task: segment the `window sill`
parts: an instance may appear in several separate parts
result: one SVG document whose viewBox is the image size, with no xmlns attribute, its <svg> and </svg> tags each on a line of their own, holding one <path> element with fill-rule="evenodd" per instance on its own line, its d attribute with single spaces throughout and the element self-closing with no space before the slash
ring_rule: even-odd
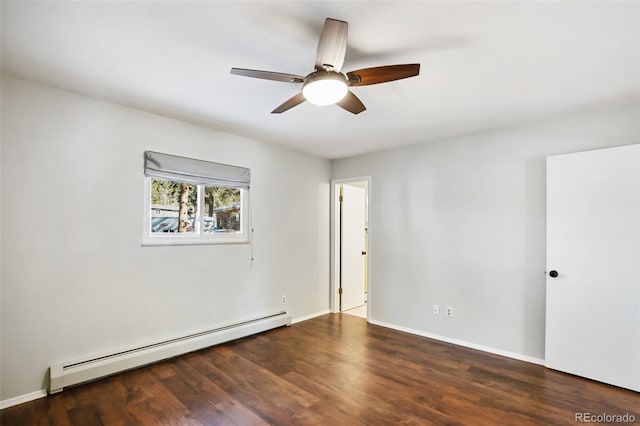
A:
<svg viewBox="0 0 640 426">
<path fill-rule="evenodd" d="M 143 247 L 150 246 L 172 246 L 195 245 L 217 245 L 240 244 L 249 244 L 250 242 L 247 238 L 211 239 L 196 237 L 149 237 L 143 238 L 142 245 Z"/>
</svg>

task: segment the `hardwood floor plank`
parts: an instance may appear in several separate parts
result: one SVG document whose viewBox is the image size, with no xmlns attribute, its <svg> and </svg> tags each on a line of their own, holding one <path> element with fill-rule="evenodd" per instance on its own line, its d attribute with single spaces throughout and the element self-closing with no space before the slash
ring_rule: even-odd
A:
<svg viewBox="0 0 640 426">
<path fill-rule="evenodd" d="M 235 400 L 230 400 L 217 404 L 217 408 L 223 412 L 227 418 L 231 419 L 234 424 L 240 426 L 264 426 L 269 424 L 252 411 Z"/>
<path fill-rule="evenodd" d="M 309 425 L 489 425 L 502 424 L 525 425 L 574 425 L 576 413 L 632 415 L 640 422 L 640 394 L 523 362 L 368 324 L 364 319 L 348 315 L 331 314 L 186 355 L 99 381 L 71 388 L 59 394 L 0 411 L 0 425 L 102 425 Z"/>
<path fill-rule="evenodd" d="M 71 423 L 75 425 L 93 425 L 98 426 L 104 425 L 100 417 L 98 410 L 94 404 L 87 403 L 78 406 L 71 409 L 67 412 Z"/>
<path fill-rule="evenodd" d="M 217 393 L 213 385 L 208 379 L 197 372 L 192 371 L 193 369 L 183 359 L 177 359 L 172 361 L 177 374 L 162 379 L 163 384 L 189 411 L 189 417 L 198 421 L 202 424 L 236 424 L 224 414 L 208 396 Z"/>
<path fill-rule="evenodd" d="M 177 423 L 198 425 L 198 423 L 190 421 L 189 417 L 190 413 L 186 407 L 181 403 L 178 397 L 167 389 L 152 372 L 148 367 L 143 369 L 136 370 L 132 373 L 140 373 L 135 381 L 135 386 L 142 391 L 143 399 L 135 404 L 127 407 L 135 408 L 135 412 L 139 418 L 145 419 L 143 424 L 168 424 Z M 147 423 L 146 416 L 153 416 L 153 423 Z M 124 381 L 128 376 L 122 375 Z"/>
<path fill-rule="evenodd" d="M 121 426 L 136 425 L 140 423 L 127 409 L 137 401 L 142 400 L 141 396 L 132 399 L 130 391 L 122 382 L 124 375 L 119 375 L 107 379 L 95 382 L 92 386 L 81 387 L 70 389 L 74 393 L 86 393 L 92 401 L 96 401 L 96 408 L 102 422 L 107 425 Z"/>
<path fill-rule="evenodd" d="M 65 397 L 65 395 L 59 394 L 51 397 L 47 401 L 47 420 L 49 425 L 62 426 L 72 426 L 71 420 L 69 418 L 67 411 L 67 409 L 62 401 Z"/>
<path fill-rule="evenodd" d="M 282 379 L 234 354 L 228 346 L 215 351 L 214 357 L 204 357 L 204 361 L 207 365 L 203 370 L 209 379 L 223 389 L 239 402 L 252 410 L 265 421 L 271 424 L 287 424 L 292 416 L 297 412 L 305 410 L 316 398 Z M 248 371 L 252 371 L 252 374 L 244 374 Z"/>
</svg>

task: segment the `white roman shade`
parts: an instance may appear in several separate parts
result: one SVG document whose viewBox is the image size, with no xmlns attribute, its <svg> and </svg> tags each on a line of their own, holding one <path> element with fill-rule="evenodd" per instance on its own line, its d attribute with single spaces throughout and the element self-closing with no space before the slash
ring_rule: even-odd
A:
<svg viewBox="0 0 640 426">
<path fill-rule="evenodd" d="M 172 180 L 217 187 L 225 187 L 245 189 L 249 189 L 251 176 L 250 169 L 242 167 L 172 155 L 150 151 L 145 151 L 144 158 L 144 172 L 146 176 L 162 178 Z"/>
</svg>

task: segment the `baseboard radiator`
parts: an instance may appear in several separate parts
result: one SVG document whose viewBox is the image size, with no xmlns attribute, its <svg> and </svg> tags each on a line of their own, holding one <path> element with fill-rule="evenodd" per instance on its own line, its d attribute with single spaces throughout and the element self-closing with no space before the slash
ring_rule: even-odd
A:
<svg viewBox="0 0 640 426">
<path fill-rule="evenodd" d="M 50 365 L 50 382 L 49 393 L 55 393 L 60 392 L 66 387 L 90 381 L 139 367 L 215 345 L 283 326 L 291 324 L 291 316 L 284 311 L 222 326 L 212 329 L 176 338 L 85 360 Z"/>
</svg>

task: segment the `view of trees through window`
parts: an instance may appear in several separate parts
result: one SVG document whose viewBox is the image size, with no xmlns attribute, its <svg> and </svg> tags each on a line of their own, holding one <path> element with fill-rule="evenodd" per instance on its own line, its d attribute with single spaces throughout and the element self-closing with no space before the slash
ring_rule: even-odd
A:
<svg viewBox="0 0 640 426">
<path fill-rule="evenodd" d="M 241 199 L 240 189 L 231 188 L 203 186 L 200 192 L 200 186 L 181 182 L 152 178 L 150 195 L 151 199 L 151 233 L 198 233 L 200 228 L 202 233 L 240 232 L 240 217 Z M 199 223 L 199 208 L 201 212 L 201 223 Z M 199 199 L 199 193 L 203 193 L 202 200 Z"/>
</svg>

